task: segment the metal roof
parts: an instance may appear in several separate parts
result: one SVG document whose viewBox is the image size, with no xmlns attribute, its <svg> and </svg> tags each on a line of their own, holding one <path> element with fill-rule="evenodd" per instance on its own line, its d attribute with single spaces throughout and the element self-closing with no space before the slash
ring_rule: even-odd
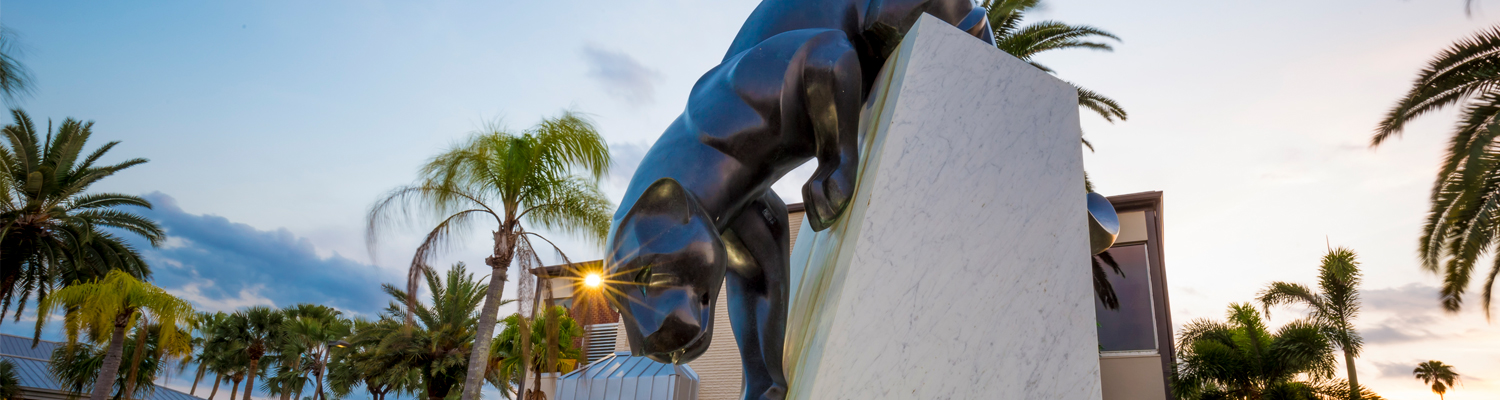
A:
<svg viewBox="0 0 1500 400">
<path fill-rule="evenodd" d="M 561 377 L 558 381 L 557 400 L 602 400 L 606 399 L 633 400 L 696 400 L 699 387 L 699 377 L 689 366 L 656 362 L 645 357 L 631 357 L 629 352 L 618 352 Z"/>
<path fill-rule="evenodd" d="M 32 339 L 8 334 L 0 334 L 0 357 L 10 361 L 14 364 L 23 390 L 29 388 L 51 391 L 66 391 L 61 384 L 51 373 L 48 366 L 52 351 L 63 343 L 48 341 L 41 341 L 32 349 Z M 145 400 L 204 400 L 161 385 L 157 385 Z M 83 393 L 79 397 L 86 397 L 87 393 Z"/>
</svg>

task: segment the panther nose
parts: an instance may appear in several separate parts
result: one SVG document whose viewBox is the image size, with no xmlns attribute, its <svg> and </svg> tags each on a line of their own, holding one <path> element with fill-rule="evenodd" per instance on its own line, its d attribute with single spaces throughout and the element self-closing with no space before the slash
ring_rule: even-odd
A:
<svg viewBox="0 0 1500 400">
<path fill-rule="evenodd" d="M 646 335 L 644 342 L 646 354 L 654 359 L 658 357 L 666 357 L 673 353 L 684 349 L 696 342 L 700 337 L 703 331 L 702 325 L 697 318 L 686 316 L 679 312 L 670 314 L 662 320 L 660 326 L 653 332 Z"/>
</svg>

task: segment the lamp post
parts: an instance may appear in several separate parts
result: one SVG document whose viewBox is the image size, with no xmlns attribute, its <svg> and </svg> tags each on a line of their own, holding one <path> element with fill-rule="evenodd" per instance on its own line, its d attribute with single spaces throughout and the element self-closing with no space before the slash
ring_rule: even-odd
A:
<svg viewBox="0 0 1500 400">
<path fill-rule="evenodd" d="M 326 341 L 324 350 L 316 373 L 317 383 L 317 391 L 315 395 L 315 400 L 324 400 L 323 387 L 323 376 L 326 369 L 327 365 L 331 359 L 331 348 L 343 348 L 353 345 L 345 340 L 337 340 L 335 341 Z"/>
</svg>

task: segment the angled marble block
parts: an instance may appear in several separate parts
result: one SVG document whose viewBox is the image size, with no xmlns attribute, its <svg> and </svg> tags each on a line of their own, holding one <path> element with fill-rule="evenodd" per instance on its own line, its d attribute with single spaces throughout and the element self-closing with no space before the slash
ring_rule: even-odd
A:
<svg viewBox="0 0 1500 400">
<path fill-rule="evenodd" d="M 786 350 L 791 399 L 1100 399 L 1099 363 L 1088 254 L 1087 225 L 1076 92 L 1073 87 L 930 16 L 923 16 L 885 67 L 862 117 L 867 134 L 856 196 L 845 216 L 834 226 L 816 234 L 803 222 L 792 257 L 792 298 Z"/>
</svg>

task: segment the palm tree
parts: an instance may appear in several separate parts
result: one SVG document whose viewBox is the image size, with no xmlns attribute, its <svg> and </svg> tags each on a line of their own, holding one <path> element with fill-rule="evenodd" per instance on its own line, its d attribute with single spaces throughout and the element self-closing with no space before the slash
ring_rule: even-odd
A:
<svg viewBox="0 0 1500 400">
<path fill-rule="evenodd" d="M 520 356 L 520 348 L 530 342 L 530 354 L 551 354 L 551 356 L 530 359 L 529 369 L 538 373 L 567 372 L 583 357 L 582 350 L 574 345 L 574 340 L 584 336 L 583 328 L 572 318 L 568 316 L 568 310 L 561 306 L 551 306 L 542 313 L 543 323 L 523 323 L 524 317 L 517 313 L 502 320 L 505 329 L 496 337 L 497 343 L 492 349 L 491 359 L 493 363 L 487 379 L 504 393 L 510 394 L 509 385 L 523 379 L 520 367 L 524 362 Z M 522 331 L 529 331 L 530 340 L 521 340 Z M 537 375 L 538 383 L 541 375 Z"/>
<path fill-rule="evenodd" d="M 15 398 L 19 395 L 20 388 L 19 379 L 15 364 L 6 358 L 0 361 L 0 400 L 9 400 Z"/>
<path fill-rule="evenodd" d="M 191 338 L 191 331 L 174 325 L 165 326 L 148 321 L 148 316 L 143 316 L 136 328 L 136 341 L 130 350 L 133 355 L 130 361 L 128 372 L 124 381 L 123 398 L 133 398 L 137 392 L 137 387 L 154 387 L 153 383 L 158 371 L 162 370 L 169 358 L 181 358 L 191 354 L 190 342 Z M 179 340 L 169 345 L 164 345 L 157 342 L 148 343 L 148 338 L 158 338 L 163 334 L 162 330 L 175 330 L 174 335 L 187 340 Z M 143 375 L 142 369 L 147 369 Z M 147 383 L 141 385 L 141 380 Z"/>
<path fill-rule="evenodd" d="M 388 283 L 382 287 L 393 300 L 382 316 L 389 321 L 368 326 L 350 341 L 357 346 L 372 346 L 376 355 L 366 367 L 375 366 L 382 369 L 419 371 L 421 390 L 429 400 L 442 400 L 465 379 L 469 352 L 474 344 L 478 317 L 476 311 L 489 290 L 459 263 L 449 269 L 444 280 L 429 269 L 423 273 L 430 295 L 431 305 L 409 302 L 409 294 Z M 415 321 L 409 325 L 397 321 L 408 318 Z M 480 366 L 488 364 L 486 359 Z"/>
<path fill-rule="evenodd" d="M 141 321 L 143 315 L 163 327 L 189 326 L 195 315 L 192 305 L 147 282 L 143 282 L 121 270 L 113 270 L 103 277 L 86 283 L 75 283 L 45 297 L 39 302 L 35 341 L 39 339 L 42 330 L 52 311 L 57 308 L 65 309 L 65 328 L 69 345 L 77 343 L 80 330 L 85 330 L 93 338 L 109 338 L 107 348 L 89 400 L 105 400 L 120 368 L 125 340 L 124 335 L 130 327 Z M 161 329 L 157 342 L 158 346 L 171 348 L 184 346 L 191 338 L 184 335 L 184 329 Z"/>
<path fill-rule="evenodd" d="M 249 400 L 253 391 L 255 379 L 266 367 L 259 362 L 269 354 L 275 356 L 275 349 L 273 345 L 279 340 L 282 333 L 280 329 L 285 318 L 279 310 L 263 306 L 254 306 L 232 314 L 230 320 L 236 331 L 239 340 L 245 344 L 244 352 L 248 361 L 245 388 L 242 400 Z"/>
<path fill-rule="evenodd" d="M 119 142 L 108 142 L 85 156 L 82 151 L 92 132 L 93 124 L 66 118 L 55 132 L 49 131 L 45 141 L 38 139 L 35 125 L 23 111 L 11 110 L 15 123 L 2 128 L 10 147 L 0 149 L 0 231 L 0 316 L 8 311 L 12 301 L 18 302 L 15 315 L 18 319 L 32 294 L 43 297 L 58 283 L 87 282 L 117 268 L 139 278 L 150 276 L 149 267 L 122 238 L 100 227 L 114 228 L 145 237 L 154 246 L 164 240 L 165 234 L 154 222 L 118 208 L 124 206 L 151 207 L 150 203 L 138 196 L 110 193 L 83 193 L 93 184 L 119 171 L 148 161 L 138 158 L 107 166 L 94 164 Z"/>
<path fill-rule="evenodd" d="M 998 48 L 1046 72 L 1055 74 L 1055 71 L 1033 60 L 1037 54 L 1053 50 L 1073 49 L 1077 48 L 1112 51 L 1113 47 L 1109 43 L 1095 40 L 1104 39 L 1120 40 L 1116 35 L 1094 27 L 1083 25 L 1070 25 L 1056 21 L 1043 21 L 1021 26 L 1025 13 L 1040 8 L 1043 0 L 984 0 L 980 4 L 988 10 L 988 20 Z M 1128 118 L 1126 111 L 1114 100 L 1087 89 L 1074 85 L 1078 93 L 1080 106 L 1096 113 L 1111 123 L 1117 119 L 1123 121 Z"/>
<path fill-rule="evenodd" d="M 189 395 L 196 395 L 196 389 L 201 381 L 210 370 L 210 365 L 215 361 L 216 353 L 221 351 L 222 344 L 220 338 L 223 333 L 222 326 L 229 315 L 222 312 L 209 313 L 201 312 L 195 320 L 194 331 L 196 335 L 193 340 L 197 353 L 192 359 L 198 363 L 198 368 Z"/>
<path fill-rule="evenodd" d="M 30 71 L 15 58 L 19 53 L 15 41 L 16 34 L 11 29 L 0 28 L 0 95 L 9 103 L 13 103 L 19 98 L 30 92 L 32 79 Z"/>
<path fill-rule="evenodd" d="M 306 375 L 313 374 L 316 385 L 315 400 L 323 400 L 323 376 L 329 354 L 329 344 L 346 338 L 350 333 L 350 321 L 342 317 L 342 312 L 327 306 L 310 304 L 300 304 L 294 307 L 284 310 L 286 317 L 282 327 L 281 359 L 278 363 L 280 367 L 276 380 L 283 400 L 291 399 L 295 393 L 296 399 L 301 400 L 301 391 L 306 381 Z"/>
<path fill-rule="evenodd" d="M 122 350 L 122 354 L 139 354 L 141 357 L 122 361 L 121 370 L 116 373 L 115 381 L 110 383 L 112 398 L 120 399 L 135 398 L 146 398 L 156 387 L 155 378 L 168 369 L 168 365 L 172 356 L 159 347 L 160 327 L 151 326 L 145 332 L 150 340 L 126 340 Z M 62 385 L 64 389 L 76 395 L 93 386 L 96 382 L 106 356 L 107 343 L 75 343 L 56 347 L 51 355 L 49 369 Z M 143 349 L 139 353 L 135 349 Z M 124 394 L 133 393 L 129 397 Z"/>
<path fill-rule="evenodd" d="M 1444 398 L 1447 389 L 1452 387 L 1455 381 L 1459 378 L 1459 374 L 1455 372 L 1452 366 L 1436 360 L 1430 360 L 1420 364 L 1413 371 L 1415 377 L 1426 384 L 1430 384 L 1433 392 L 1440 395 L 1440 399 Z"/>
<path fill-rule="evenodd" d="M 591 122 L 576 114 L 565 113 L 559 117 L 543 119 L 537 126 L 518 134 L 494 126 L 430 160 L 421 170 L 422 180 L 415 185 L 398 188 L 376 203 L 368 214 L 367 242 L 373 251 L 378 228 L 390 224 L 392 217 L 409 215 L 407 210 L 419 209 L 440 221 L 427 235 L 413 257 L 408 278 L 407 295 L 415 296 L 418 279 L 425 267 L 458 234 L 462 234 L 470 225 L 491 217 L 498 227 L 493 233 L 493 251 L 484 263 L 492 268 L 488 290 L 479 317 L 476 338 L 468 360 L 461 400 L 478 399 L 503 287 L 508 278 L 508 269 L 519 252 L 530 252 L 530 237 L 547 240 L 522 225 L 578 234 L 602 244 L 611 221 L 612 205 L 596 185 L 611 165 L 608 147 Z M 523 268 L 535 255 L 521 254 Z M 588 177 L 576 175 L 574 169 L 581 169 Z"/>
<path fill-rule="evenodd" d="M 1494 146 L 1495 138 L 1500 135 L 1500 69 L 1500 27 L 1493 27 L 1459 41 L 1437 55 L 1420 73 L 1407 94 L 1396 103 L 1377 127 L 1371 142 L 1373 148 L 1402 133 L 1407 123 L 1424 114 L 1463 103 L 1459 124 L 1453 133 L 1430 198 L 1431 205 L 1419 241 L 1419 252 L 1424 270 L 1444 276 L 1440 299 L 1444 308 L 1451 312 L 1459 312 L 1476 263 L 1495 246 L 1497 240 L 1495 210 L 1500 201 L 1500 156 Z M 1500 268 L 1498 263 L 1490 271 L 1485 280 L 1482 299 L 1484 310 L 1488 318 L 1494 280 Z"/>
<path fill-rule="evenodd" d="M 403 364 L 386 364 L 391 358 L 380 353 L 379 333 L 371 333 L 377 330 L 384 332 L 399 332 L 401 323 L 395 320 L 385 319 L 374 321 L 355 319 L 353 323 L 352 344 L 332 350 L 333 356 L 328 368 L 328 378 L 331 391 L 338 399 L 351 394 L 355 386 L 363 386 L 370 395 L 372 400 L 384 400 L 387 394 L 394 392 L 411 392 L 416 382 L 420 381 L 417 370 L 407 367 Z M 360 340 L 354 338 L 365 338 Z"/>
<path fill-rule="evenodd" d="M 1356 255 L 1349 249 L 1340 247 L 1329 251 L 1323 258 L 1319 270 L 1319 291 L 1315 292 L 1305 285 L 1283 282 L 1273 282 L 1259 293 L 1259 301 L 1269 319 L 1272 306 L 1298 304 L 1310 309 L 1310 318 L 1324 328 L 1324 332 L 1343 352 L 1346 366 L 1349 398 L 1357 400 L 1361 398 L 1354 360 L 1362 348 L 1362 339 L 1352 323 L 1360 309 L 1358 286 L 1362 277 Z"/>
<path fill-rule="evenodd" d="M 1186 325 L 1178 335 L 1179 368 L 1173 387 L 1181 399 L 1263 399 L 1268 392 L 1297 394 L 1312 396 L 1315 385 L 1294 380 L 1298 375 L 1305 374 L 1316 379 L 1325 379 L 1332 376 L 1336 365 L 1332 344 L 1323 333 L 1324 327 L 1312 320 L 1298 320 L 1286 324 L 1274 334 L 1270 332 L 1258 311 L 1248 303 L 1231 304 L 1225 323 L 1201 318 Z"/>
</svg>

